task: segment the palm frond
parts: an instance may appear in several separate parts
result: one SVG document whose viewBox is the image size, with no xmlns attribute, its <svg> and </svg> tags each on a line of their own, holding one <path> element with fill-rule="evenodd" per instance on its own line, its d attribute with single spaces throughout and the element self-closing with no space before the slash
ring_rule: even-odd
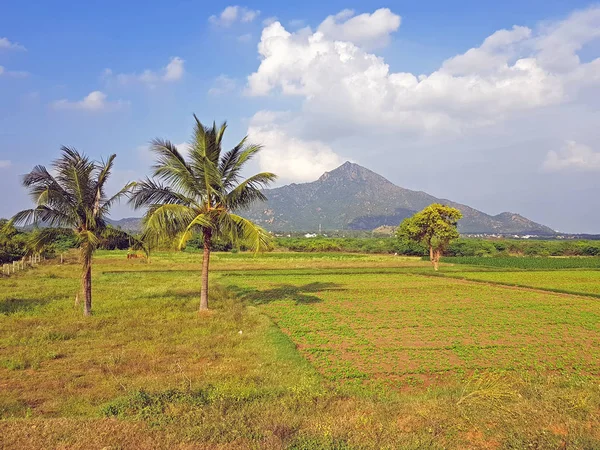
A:
<svg viewBox="0 0 600 450">
<path fill-rule="evenodd" d="M 193 209 L 181 204 L 154 204 L 149 206 L 148 210 L 143 220 L 144 233 L 161 237 L 167 237 L 171 238 L 184 231 L 198 214 Z"/>
<path fill-rule="evenodd" d="M 81 230 L 76 233 L 76 238 L 78 243 L 80 247 L 84 247 L 84 249 L 93 253 L 97 248 L 100 243 L 100 238 L 93 232 L 89 230 Z"/>
<path fill-rule="evenodd" d="M 116 156 L 116 154 L 111 154 L 105 163 L 103 160 L 98 167 L 98 173 L 95 184 L 94 188 L 95 194 L 95 202 L 94 210 L 96 214 L 100 209 L 102 203 L 105 196 L 104 187 L 107 180 L 110 175 Z"/>
<path fill-rule="evenodd" d="M 144 240 L 155 241 L 161 237 L 179 237 L 179 243 L 181 247 L 194 233 L 209 228 L 215 237 L 227 238 L 249 244 L 254 250 L 268 249 L 270 238 L 265 231 L 248 220 L 230 212 L 247 206 L 255 200 L 266 200 L 262 190 L 277 178 L 274 174 L 266 172 L 257 174 L 242 181 L 243 166 L 260 151 L 261 145 L 247 144 L 247 138 L 242 139 L 234 148 L 222 155 L 222 142 L 228 124 L 206 126 L 194 115 L 194 128 L 189 154 L 185 159 L 171 142 L 157 139 L 152 142 L 152 149 L 156 155 L 153 179 L 148 178 L 137 183 L 132 191 L 129 201 L 135 208 L 148 207 L 144 220 Z"/>
<path fill-rule="evenodd" d="M 246 136 L 232 149 L 226 152 L 221 159 L 219 166 L 219 170 L 221 173 L 223 178 L 226 179 L 229 177 L 231 171 L 237 163 L 240 153 L 244 150 L 248 137 Z"/>
<path fill-rule="evenodd" d="M 17 213 L 10 219 L 9 224 L 19 226 L 24 226 L 42 224 L 52 227 L 69 227 L 73 228 L 76 224 L 74 218 L 63 212 L 42 205 L 35 208 L 21 211 Z"/>
<path fill-rule="evenodd" d="M 209 214 L 202 213 L 199 214 L 190 222 L 181 236 L 179 244 L 179 249 L 183 248 L 188 240 L 193 236 L 195 229 L 202 228 L 214 228 L 214 221 Z"/>
<path fill-rule="evenodd" d="M 227 126 L 224 122 L 218 130 L 215 122 L 210 128 L 203 125 L 196 115 L 194 114 L 195 123 L 193 140 L 192 145 L 192 149 L 197 151 L 195 153 L 208 159 L 213 165 L 218 166 L 221 152 L 221 143 L 223 135 Z"/>
<path fill-rule="evenodd" d="M 61 148 L 62 156 L 53 162 L 53 166 L 57 175 L 54 177 L 57 181 L 75 200 L 80 206 L 85 205 L 92 205 L 95 193 L 92 187 L 92 180 L 93 174 L 96 170 L 96 164 L 83 154 L 80 154 L 76 149 L 63 146 Z"/>
<path fill-rule="evenodd" d="M 43 251 L 45 247 L 46 247 L 54 243 L 57 237 L 62 235 L 63 230 L 55 228 L 41 228 L 32 233 L 28 239 L 27 246 L 31 251 L 39 253 Z"/>
<path fill-rule="evenodd" d="M 27 226 L 36 223 L 36 215 L 37 211 L 34 207 L 34 209 L 29 209 L 18 212 L 11 218 L 7 224 L 7 226 Z"/>
<path fill-rule="evenodd" d="M 252 144 L 245 145 L 246 138 L 240 143 L 242 146 L 236 154 L 234 159 L 230 162 L 229 166 L 224 174 L 224 178 L 223 183 L 227 190 L 229 189 L 238 182 L 241 176 L 241 172 L 245 164 L 249 161 L 262 149 L 262 145 Z"/>
<path fill-rule="evenodd" d="M 241 209 L 249 207 L 252 203 L 258 200 L 263 201 L 267 199 L 261 191 L 278 177 L 275 174 L 267 172 L 263 172 L 250 177 L 241 183 L 230 192 L 227 194 L 225 202 L 230 209 L 233 210 Z"/>
<path fill-rule="evenodd" d="M 51 202 L 58 203 L 63 203 L 70 206 L 74 205 L 74 199 L 57 181 L 48 171 L 44 166 L 38 165 L 29 173 L 23 176 L 22 183 L 29 191 L 30 196 L 35 203 L 39 205 Z"/>
<path fill-rule="evenodd" d="M 133 188 L 130 196 L 129 203 L 136 209 L 149 204 L 164 204 L 162 203 L 178 204 L 190 206 L 196 206 L 194 199 L 175 191 L 170 187 L 162 184 L 158 181 L 148 178 L 144 180 L 137 182 Z"/>
<path fill-rule="evenodd" d="M 124 186 L 121 190 L 108 199 L 104 200 L 100 206 L 98 211 L 100 216 L 107 216 L 111 207 L 116 203 L 120 201 L 122 197 L 126 196 L 136 186 L 137 182 L 130 182 Z"/>
<path fill-rule="evenodd" d="M 154 172 L 154 176 L 170 185 L 174 189 L 183 193 L 188 196 L 193 195 L 197 196 L 203 194 L 198 189 L 198 178 L 174 144 L 167 140 L 154 139 L 151 144 L 151 150 L 157 154 L 156 164 L 153 166 Z"/>
<path fill-rule="evenodd" d="M 256 252 L 269 250 L 271 247 L 272 238 L 266 231 L 249 220 L 235 214 L 229 213 L 224 213 L 219 216 L 219 227 L 222 233 L 234 243 L 247 245 L 252 250 Z"/>
</svg>

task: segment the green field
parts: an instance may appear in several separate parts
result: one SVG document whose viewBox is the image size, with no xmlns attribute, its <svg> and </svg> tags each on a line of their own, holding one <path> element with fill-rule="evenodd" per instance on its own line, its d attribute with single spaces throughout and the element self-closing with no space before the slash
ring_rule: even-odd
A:
<svg viewBox="0 0 600 450">
<path fill-rule="evenodd" d="M 487 271 L 467 272 L 457 272 L 448 275 L 473 280 L 511 285 L 523 287 L 528 287 L 551 291 L 586 295 L 600 297 L 600 271 L 576 270 L 569 271 L 563 270 L 557 274 L 556 271 L 525 271 L 511 272 L 503 271 L 499 272 Z"/>
<path fill-rule="evenodd" d="M 444 262 L 458 264 L 477 266 L 513 269 L 542 270 L 584 269 L 600 269 L 600 258 L 596 257 L 531 257 L 505 256 L 503 257 L 447 257 L 443 258 Z"/>
<path fill-rule="evenodd" d="M 75 260 L 61 266 L 52 262 L 9 278 L 0 278 L 0 448 L 456 448 L 600 448 L 600 299 L 589 296 L 599 294 L 600 271 L 585 269 L 530 271 L 485 266 L 444 265 L 435 277 L 427 261 L 383 255 L 270 253 L 256 257 L 246 254 L 216 253 L 212 261 L 212 314 L 197 316 L 200 254 L 183 253 L 155 254 L 150 265 L 138 260 L 126 260 L 124 252 L 100 252 L 94 268 L 94 316 L 85 319 L 74 302 L 80 276 Z"/>
</svg>

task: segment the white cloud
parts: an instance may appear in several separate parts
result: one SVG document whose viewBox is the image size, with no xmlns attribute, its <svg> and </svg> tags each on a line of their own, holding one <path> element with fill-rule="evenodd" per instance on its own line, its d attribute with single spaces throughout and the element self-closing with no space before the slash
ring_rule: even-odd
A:
<svg viewBox="0 0 600 450">
<path fill-rule="evenodd" d="M 485 40 L 481 45 L 448 60 L 436 71 L 426 76 L 404 72 L 392 72 L 384 60 L 360 47 L 366 42 L 387 36 L 399 22 L 399 17 L 386 10 L 353 17 L 350 10 L 326 19 L 316 33 L 306 29 L 291 34 L 278 21 L 264 28 L 258 48 L 261 62 L 256 72 L 250 75 L 246 92 L 250 95 L 261 96 L 277 92 L 285 96 L 298 96 L 303 99 L 302 110 L 309 117 L 345 124 L 349 127 L 371 127 L 375 130 L 385 129 L 395 133 L 404 132 L 424 134 L 463 133 L 473 128 L 500 122 L 512 114 L 569 102 L 583 86 L 596 85 L 600 82 L 600 58 L 585 64 L 581 63 L 565 72 L 553 71 L 542 56 L 551 50 L 554 32 L 561 35 L 560 49 L 574 50 L 598 35 L 595 25 L 600 15 L 600 8 L 591 8 L 583 13 L 576 13 L 554 27 L 540 29 L 535 32 L 525 27 L 497 31 Z M 380 27 L 357 26 L 355 30 L 345 28 L 355 20 L 360 24 L 378 23 Z M 566 34 L 564 29 L 578 29 L 577 33 Z M 388 19 L 398 17 L 396 23 Z"/>
<path fill-rule="evenodd" d="M 519 160 L 519 170 L 535 172 L 547 152 L 549 143 L 563 141 L 567 132 L 582 143 L 594 138 L 595 111 L 600 110 L 600 58 L 567 64 L 578 51 L 597 37 L 600 6 L 572 14 L 558 23 L 530 27 L 514 26 L 495 32 L 473 48 L 441 63 L 438 69 L 426 74 L 395 71 L 385 60 L 365 47 L 369 34 L 344 30 L 344 24 L 359 17 L 348 11 L 331 18 L 316 31 L 306 28 L 292 32 L 277 21 L 263 28 L 258 48 L 260 62 L 256 71 L 248 76 L 245 92 L 253 96 L 277 96 L 299 106 L 283 115 L 275 111 L 263 111 L 252 119 L 247 130 L 254 140 L 267 146 L 259 161 L 262 168 L 279 174 L 284 180 L 309 181 L 347 159 L 355 160 L 389 175 L 395 173 L 409 187 L 427 189 L 442 196 L 450 196 L 449 186 L 455 183 L 441 176 L 440 186 L 415 175 L 432 169 L 442 173 L 450 166 L 463 177 L 474 176 L 466 168 L 494 172 L 499 182 L 493 187 L 505 186 L 505 172 L 515 170 L 514 161 Z M 561 160 L 575 158 L 551 154 L 547 169 L 566 164 Z M 553 46 L 561 51 L 563 64 L 559 67 L 551 58 Z M 393 26 L 377 28 L 382 32 L 370 36 L 389 37 Z M 515 189 L 528 189 L 526 185 L 515 181 Z M 586 161 L 594 161 L 593 153 L 586 153 Z M 463 190 L 464 202 L 472 194 Z M 365 20 L 373 20 L 374 13 L 365 16 Z M 493 161 L 483 167 L 480 161 Z"/>
<path fill-rule="evenodd" d="M 587 171 L 600 171 L 600 152 L 595 152 L 589 146 L 572 141 L 566 141 L 564 147 L 559 151 L 549 151 L 543 164 L 543 170 L 553 172 L 566 170 Z"/>
<path fill-rule="evenodd" d="M 539 52 L 537 58 L 545 69 L 560 73 L 571 71 L 582 64 L 577 53 L 588 43 L 600 38 L 600 7 L 596 6 L 587 9 L 574 12 L 565 20 L 544 25 L 534 43 Z"/>
<path fill-rule="evenodd" d="M 237 85 L 236 80 L 227 76 L 223 74 L 215 78 L 213 86 L 209 89 L 208 94 L 215 96 L 221 95 L 232 92 L 236 89 Z"/>
<path fill-rule="evenodd" d="M 441 70 L 446 73 L 457 76 L 473 74 L 488 74 L 497 70 L 498 67 L 502 67 L 507 65 L 509 60 L 513 59 L 518 53 L 518 46 L 531 37 L 532 30 L 526 27 L 514 26 L 511 30 L 499 30 L 484 40 L 481 46 L 476 48 L 472 48 L 463 54 L 450 58 L 443 63 Z"/>
<path fill-rule="evenodd" d="M 399 28 L 401 21 L 401 17 L 393 13 L 387 8 L 381 8 L 370 14 L 367 13 L 354 16 L 354 11 L 346 9 L 335 15 L 328 16 L 319 26 L 317 31 L 322 33 L 327 39 L 351 42 L 359 46 L 367 48 L 376 48 L 384 46 L 388 44 L 390 39 L 390 34 L 394 32 Z"/>
<path fill-rule="evenodd" d="M 4 66 L 0 66 L 0 76 L 4 76 L 16 78 L 24 78 L 29 76 L 29 73 L 24 71 L 14 71 L 6 70 Z"/>
<path fill-rule="evenodd" d="M 11 167 L 12 164 L 10 160 L 0 160 L 0 169 L 3 169 Z"/>
<path fill-rule="evenodd" d="M 173 57 L 164 69 L 164 73 L 161 79 L 167 82 L 180 80 L 183 76 L 184 72 L 184 60 L 178 57 Z"/>
<path fill-rule="evenodd" d="M 241 17 L 241 21 L 244 22 L 251 22 L 255 19 L 260 15 L 260 11 L 256 10 L 243 9 Z"/>
<path fill-rule="evenodd" d="M 154 88 L 160 84 L 175 82 L 182 79 L 185 72 L 184 65 L 185 61 L 179 57 L 172 57 L 167 65 L 157 72 L 149 69 L 145 70 L 141 73 L 121 74 L 116 74 L 109 68 L 105 69 L 102 74 L 102 78 L 106 81 L 116 80 L 116 82 L 122 85 L 139 84 L 144 84 L 150 88 Z"/>
<path fill-rule="evenodd" d="M 111 111 L 119 109 L 122 107 L 127 105 L 127 102 L 120 101 L 107 101 L 107 95 L 100 91 L 93 91 L 81 100 L 79 101 L 70 101 L 66 99 L 62 99 L 57 101 L 52 104 L 53 108 L 59 110 L 80 110 L 94 112 L 107 111 Z"/>
<path fill-rule="evenodd" d="M 0 39 L 0 50 L 18 50 L 25 51 L 26 49 L 24 46 L 17 43 L 11 42 L 8 38 L 4 37 L 3 37 L 1 38 Z"/>
<path fill-rule="evenodd" d="M 248 23 L 254 21 L 260 14 L 260 10 L 253 10 L 248 8 L 235 5 L 236 6 L 228 6 L 221 12 L 219 16 L 213 15 L 209 17 L 209 22 L 215 25 L 223 27 L 229 27 L 237 22 Z"/>
<path fill-rule="evenodd" d="M 271 16 L 266 18 L 262 21 L 263 26 L 268 26 L 277 21 L 279 19 L 275 16 Z"/>
<path fill-rule="evenodd" d="M 344 160 L 327 145 L 317 140 L 306 140 L 289 136 L 285 130 L 285 124 L 283 124 L 287 118 L 285 114 L 266 111 L 258 111 L 251 120 L 248 130 L 249 141 L 264 145 L 258 157 L 261 170 L 274 172 L 284 181 L 312 181 L 324 173 L 340 165 Z"/>
</svg>

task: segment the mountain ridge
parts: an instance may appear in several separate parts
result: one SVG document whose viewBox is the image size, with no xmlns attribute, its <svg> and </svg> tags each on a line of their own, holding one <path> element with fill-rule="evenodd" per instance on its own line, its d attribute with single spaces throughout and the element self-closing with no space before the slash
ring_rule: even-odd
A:
<svg viewBox="0 0 600 450">
<path fill-rule="evenodd" d="M 411 216 L 416 212 L 433 203 L 440 203 L 457 208 L 463 213 L 463 218 L 459 222 L 459 231 L 464 234 L 534 234 L 542 236 L 554 236 L 557 232 L 546 226 L 532 221 L 517 213 L 503 212 L 496 215 L 490 215 L 469 206 L 446 199 L 435 197 L 423 191 L 410 190 L 396 185 L 382 176 L 360 165 L 348 161 L 335 169 L 324 173 L 316 181 L 303 183 L 293 183 L 275 188 L 262 190 L 267 198 L 267 202 L 256 202 L 241 214 L 268 230 L 275 232 L 330 230 L 372 230 L 382 226 L 397 226 L 403 219 Z M 131 217 L 118 220 L 109 220 L 111 224 L 128 231 L 139 231 L 142 219 Z"/>
<path fill-rule="evenodd" d="M 247 217 L 270 231 L 289 231 L 290 229 L 306 231 L 318 229 L 320 224 L 322 230 L 338 230 L 342 229 L 371 230 L 380 226 L 391 225 L 396 226 L 404 219 L 432 203 L 441 203 L 460 209 L 464 217 L 459 223 L 459 229 L 462 233 L 509 234 L 525 234 L 554 235 L 555 231 L 544 225 L 532 221 L 517 213 L 505 212 L 493 216 L 470 207 L 450 200 L 437 198 L 422 191 L 416 191 L 400 187 L 378 174 L 355 163 L 348 161 L 335 169 L 326 172 L 315 181 L 304 183 L 295 183 L 263 191 L 268 200 L 263 203 L 252 205 L 246 213 Z"/>
</svg>

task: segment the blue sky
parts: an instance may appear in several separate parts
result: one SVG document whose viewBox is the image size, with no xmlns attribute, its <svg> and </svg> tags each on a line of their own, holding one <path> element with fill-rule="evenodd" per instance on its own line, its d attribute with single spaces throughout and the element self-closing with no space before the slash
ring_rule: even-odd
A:
<svg viewBox="0 0 600 450">
<path fill-rule="evenodd" d="M 264 143 L 268 151 L 255 167 L 280 172 L 282 183 L 309 181 L 348 158 L 380 173 L 399 185 L 459 201 L 492 214 L 513 210 L 559 230 L 600 233 L 600 213 L 591 211 L 588 206 L 600 193 L 597 181 L 600 165 L 598 134 L 593 123 L 599 114 L 599 87 L 591 65 L 599 55 L 597 5 L 582 1 L 493 1 L 408 1 L 377 4 L 355 1 L 254 2 L 244 3 L 185 1 L 123 2 L 21 1 L 1 5 L 0 23 L 0 191 L 11 194 L 0 199 L 0 217 L 10 215 L 29 204 L 18 178 L 37 164 L 47 164 L 57 155 L 60 145 L 74 146 L 96 158 L 117 152 L 116 184 L 145 175 L 150 159 L 144 147 L 150 139 L 161 136 L 183 144 L 191 131 L 193 111 L 204 121 L 229 121 L 229 144 L 248 134 Z M 411 86 L 353 116 L 346 102 L 324 96 L 340 84 L 326 77 L 328 69 L 350 80 L 386 63 L 390 74 L 443 74 L 450 86 L 431 88 L 439 79 L 431 76 L 428 85 Z M 312 51 L 307 39 L 321 29 L 331 50 L 335 41 L 348 42 L 367 63 L 340 67 L 341 53 L 328 60 L 296 65 L 285 62 L 286 56 L 304 57 Z M 508 39 L 445 66 L 443 62 L 477 47 L 499 30 L 512 30 Z M 376 76 L 361 102 L 395 85 L 388 76 Z M 520 58 L 538 64 L 520 71 L 518 79 L 506 74 Z M 423 89 L 449 89 L 447 95 L 423 98 Z M 220 17 L 226 7 L 238 5 L 234 20 Z M 271 45 L 268 56 L 256 50 L 262 36 L 265 45 Z M 480 93 L 463 91 L 474 82 L 485 87 Z M 507 83 L 525 88 L 523 92 L 503 91 Z M 351 19 L 364 15 L 367 32 Z M 335 17 L 327 32 L 324 23 L 327 17 L 351 9 Z M 117 217 L 132 214 L 123 206 L 113 213 Z M 462 96 L 451 96 L 455 82 Z M 275 39 L 291 48 L 273 47 Z M 431 110 L 434 106 L 445 113 L 442 118 Z M 576 53 L 577 65 L 567 62 Z M 257 85 L 246 81 L 253 73 Z M 286 86 L 301 87 L 287 92 Z"/>
</svg>

